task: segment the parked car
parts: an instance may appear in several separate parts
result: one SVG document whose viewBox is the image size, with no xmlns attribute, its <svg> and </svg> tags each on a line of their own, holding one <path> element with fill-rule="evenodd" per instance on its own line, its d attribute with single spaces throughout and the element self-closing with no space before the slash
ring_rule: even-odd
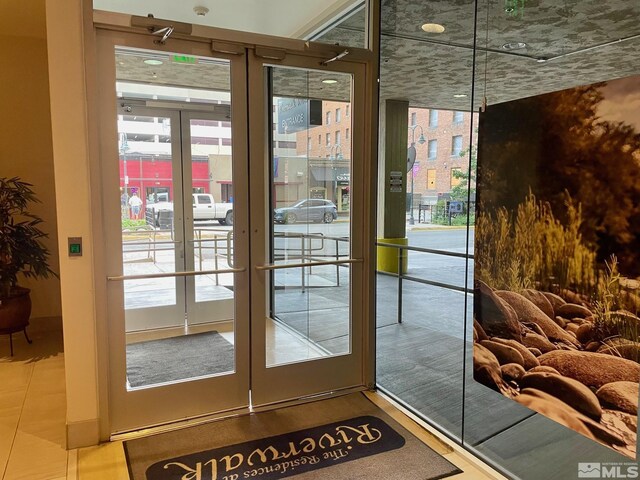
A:
<svg viewBox="0 0 640 480">
<path fill-rule="evenodd" d="M 223 225 L 233 225 L 233 203 L 216 202 L 211 194 L 195 193 L 192 194 L 193 202 L 193 216 L 194 220 L 216 220 Z M 159 227 L 167 227 L 171 225 L 163 225 L 163 223 L 171 223 L 173 215 L 173 203 L 166 201 L 159 201 L 158 203 L 148 204 L 146 217 L 148 223 L 152 224 Z"/>
<path fill-rule="evenodd" d="M 335 204 L 329 200 L 319 199 L 304 199 L 289 207 L 278 208 L 274 209 L 274 221 L 277 223 L 284 223 L 291 224 L 298 221 L 305 222 L 317 222 L 332 223 L 337 217 L 337 208 Z"/>
</svg>

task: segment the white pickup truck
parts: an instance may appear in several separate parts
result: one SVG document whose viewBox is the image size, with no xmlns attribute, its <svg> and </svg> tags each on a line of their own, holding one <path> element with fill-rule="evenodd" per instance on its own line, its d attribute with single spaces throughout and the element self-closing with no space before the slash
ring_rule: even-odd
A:
<svg viewBox="0 0 640 480">
<path fill-rule="evenodd" d="M 233 225 L 233 203 L 217 203 L 211 194 L 201 193 L 192 193 L 193 203 L 193 216 L 194 220 L 216 220 L 223 225 Z M 162 212 L 173 212 L 173 202 L 161 201 L 156 203 L 147 204 L 147 220 L 149 223 L 153 222 L 156 226 L 161 226 L 161 222 Z"/>
<path fill-rule="evenodd" d="M 218 220 L 220 224 L 233 225 L 233 203 L 216 203 L 212 195 L 211 194 L 195 193 L 193 195 L 193 212 L 194 220 Z"/>
</svg>

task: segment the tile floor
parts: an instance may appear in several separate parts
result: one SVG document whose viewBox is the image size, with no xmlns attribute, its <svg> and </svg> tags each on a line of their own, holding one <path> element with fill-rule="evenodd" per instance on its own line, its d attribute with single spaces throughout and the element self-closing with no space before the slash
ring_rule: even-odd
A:
<svg viewBox="0 0 640 480">
<path fill-rule="evenodd" d="M 65 421 L 65 392 L 61 326 L 60 318 L 33 319 L 29 332 L 34 343 L 29 346 L 21 335 L 14 335 L 15 357 L 8 357 L 9 344 L 7 336 L 0 336 L 0 470 L 3 480 L 127 480 L 128 476 L 121 442 L 114 442 L 94 447 L 67 451 L 64 447 Z M 457 447 L 449 445 L 442 435 L 423 428 L 378 394 L 371 393 L 369 397 L 418 437 L 465 472 L 450 478 L 457 480 L 503 479 L 500 475 L 490 470 L 476 459 Z"/>
</svg>

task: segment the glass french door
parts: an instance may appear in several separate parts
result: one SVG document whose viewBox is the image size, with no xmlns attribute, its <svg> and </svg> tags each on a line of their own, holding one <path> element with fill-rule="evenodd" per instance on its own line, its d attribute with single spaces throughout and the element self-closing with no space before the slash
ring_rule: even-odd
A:
<svg viewBox="0 0 640 480">
<path fill-rule="evenodd" d="M 337 61 L 322 66 L 317 58 L 286 54 L 268 61 L 243 45 L 212 52 L 213 44 L 173 39 L 163 46 L 147 35 L 98 30 L 100 132 L 104 237 L 108 300 L 107 310 L 110 432 L 117 433 L 220 412 L 240 412 L 318 394 L 364 386 L 362 291 L 363 279 L 362 215 L 351 214 L 363 210 L 363 183 L 358 174 L 363 157 L 363 134 L 352 127 L 363 121 L 363 64 Z"/>
<path fill-rule="evenodd" d="M 364 124 L 364 65 L 337 61 L 323 62 L 321 58 L 287 54 L 278 59 L 261 57 L 257 51 L 250 54 L 250 128 L 253 132 L 250 169 L 252 194 L 262 201 L 262 206 L 251 210 L 252 235 L 250 244 L 254 269 L 252 273 L 252 399 L 255 405 L 264 405 L 364 385 L 363 256 L 364 181 L 362 176 L 364 157 L 362 128 L 353 128 Z"/>
<path fill-rule="evenodd" d="M 147 101 L 130 98 L 117 102 L 122 233 L 123 272 L 129 279 L 124 281 L 124 294 L 126 330 L 133 338 L 135 332 L 187 327 L 214 322 L 224 329 L 222 323 L 233 318 L 233 198 L 224 198 L 221 185 L 233 188 L 231 154 L 211 154 L 216 126 L 229 121 L 229 114 L 223 107 L 219 113 L 187 109 L 196 107 L 183 104 L 159 107 L 147 106 Z M 145 138 L 138 132 L 150 130 L 158 132 Z M 194 272 L 194 275 L 172 276 L 176 273 Z"/>
</svg>

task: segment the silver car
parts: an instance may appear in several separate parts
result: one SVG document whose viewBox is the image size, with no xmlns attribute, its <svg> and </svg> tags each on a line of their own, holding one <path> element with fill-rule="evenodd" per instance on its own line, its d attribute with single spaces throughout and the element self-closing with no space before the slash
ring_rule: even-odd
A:
<svg viewBox="0 0 640 480">
<path fill-rule="evenodd" d="M 335 204 L 329 200 L 319 199 L 304 199 L 289 207 L 278 208 L 274 209 L 274 221 L 277 223 L 284 223 L 291 224 L 298 221 L 303 222 L 317 222 L 332 223 L 337 217 L 337 208 Z"/>
</svg>

